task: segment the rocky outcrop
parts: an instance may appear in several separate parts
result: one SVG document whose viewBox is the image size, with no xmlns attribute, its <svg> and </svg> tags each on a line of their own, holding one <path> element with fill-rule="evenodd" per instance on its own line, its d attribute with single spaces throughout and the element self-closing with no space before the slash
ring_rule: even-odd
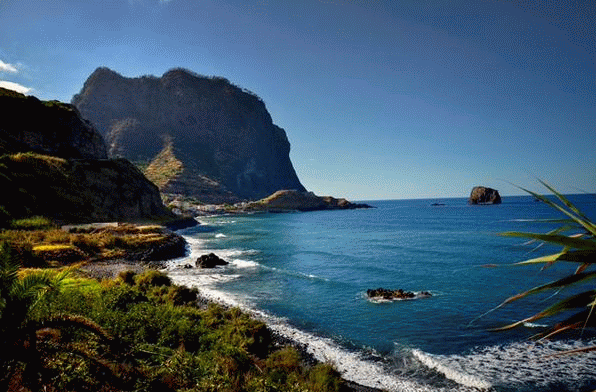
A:
<svg viewBox="0 0 596 392">
<path fill-rule="evenodd" d="M 396 300 L 411 299 L 426 298 L 432 296 L 431 292 L 426 291 L 422 291 L 417 293 L 409 291 L 405 291 L 401 289 L 393 290 L 381 288 L 376 289 L 371 289 L 367 290 L 367 297 L 371 299 Z"/>
<path fill-rule="evenodd" d="M 261 211 L 276 212 L 299 211 L 333 210 L 344 209 L 370 208 L 370 206 L 363 204 L 352 203 L 342 198 L 338 199 L 328 196 L 320 197 L 311 192 L 303 192 L 292 190 L 281 190 L 261 200 L 246 205 L 243 209 L 247 211 Z"/>
<path fill-rule="evenodd" d="M 498 191 L 494 189 L 487 187 L 481 186 L 477 186 L 472 189 L 469 199 L 469 204 L 501 204 L 501 198 Z"/>
<path fill-rule="evenodd" d="M 196 267 L 201 268 L 214 268 L 217 266 L 224 266 L 230 264 L 213 253 L 209 254 L 200 256 L 195 263 Z"/>
<path fill-rule="evenodd" d="M 4 110 L 0 122 L 0 189 L 0 216 L 2 220 L 30 215 L 40 215 L 68 222 L 162 219 L 173 217 L 172 213 L 164 207 L 157 187 L 153 184 L 133 165 L 125 159 L 108 160 L 105 145 L 101 136 L 89 123 L 83 120 L 73 106 L 55 101 L 46 102 L 7 90 L 0 89 L 0 106 Z"/>
<path fill-rule="evenodd" d="M 32 151 L 42 154 L 65 158 L 88 159 L 107 159 L 107 150 L 102 137 L 87 121 L 83 120 L 74 106 L 56 101 L 41 101 L 32 96 L 27 96 L 8 90 L 0 88 L 0 107 L 3 113 L 0 122 L 0 154 Z"/>
<path fill-rule="evenodd" d="M 285 131 L 274 124 L 262 100 L 254 94 L 235 86 L 223 78 L 200 76 L 184 69 L 174 69 L 159 77 L 147 76 L 136 78 L 126 78 L 107 68 L 98 68 L 86 81 L 83 88 L 72 101 L 85 118 L 89 119 L 106 139 L 110 156 L 122 156 L 132 160 L 150 162 L 148 176 L 157 183 L 163 192 L 196 197 L 207 202 L 233 203 L 241 199 L 258 200 L 280 189 L 305 190 L 297 177 L 289 157 L 290 146 Z"/>
</svg>

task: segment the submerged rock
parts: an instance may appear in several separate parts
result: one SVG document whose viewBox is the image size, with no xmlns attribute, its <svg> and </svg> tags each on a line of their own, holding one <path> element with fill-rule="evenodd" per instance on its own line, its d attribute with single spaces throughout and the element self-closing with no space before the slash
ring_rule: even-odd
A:
<svg viewBox="0 0 596 392">
<path fill-rule="evenodd" d="M 196 267 L 201 268 L 214 268 L 217 266 L 229 265 L 227 264 L 230 264 L 213 253 L 211 253 L 207 255 L 203 255 L 198 258 L 196 262 Z"/>
<path fill-rule="evenodd" d="M 469 204 L 501 204 L 501 198 L 498 191 L 494 189 L 487 187 L 481 186 L 477 186 L 472 189 L 469 199 Z"/>
</svg>

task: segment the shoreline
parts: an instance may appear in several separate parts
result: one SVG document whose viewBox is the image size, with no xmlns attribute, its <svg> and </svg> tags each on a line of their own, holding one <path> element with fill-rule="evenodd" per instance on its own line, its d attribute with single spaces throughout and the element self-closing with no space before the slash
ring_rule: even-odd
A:
<svg viewBox="0 0 596 392">
<path fill-rule="evenodd" d="M 159 262 L 143 263 L 122 259 L 111 260 L 92 262 L 80 267 L 86 276 L 99 280 L 104 279 L 113 279 L 117 277 L 119 273 L 127 270 L 131 270 L 136 273 L 140 273 L 148 269 L 157 269 L 168 273 L 167 266 L 168 260 Z M 270 331 L 275 345 L 279 347 L 286 346 L 290 346 L 297 350 L 300 354 L 303 362 L 306 366 L 310 366 L 320 363 L 324 363 L 327 361 L 317 359 L 314 353 L 310 351 L 308 345 L 285 334 L 273 325 L 270 322 L 265 316 L 253 310 L 241 307 L 241 310 L 249 315 L 249 316 L 265 323 Z M 231 308 L 235 306 L 222 299 L 206 293 L 205 289 L 200 287 L 196 287 L 199 291 L 196 302 L 200 308 L 206 308 L 211 303 L 220 305 L 225 308 Z M 375 388 L 357 383 L 342 376 L 347 390 L 354 392 L 383 392 L 384 389 Z M 173 278 L 173 283 L 179 285 L 190 287 L 177 282 Z"/>
</svg>

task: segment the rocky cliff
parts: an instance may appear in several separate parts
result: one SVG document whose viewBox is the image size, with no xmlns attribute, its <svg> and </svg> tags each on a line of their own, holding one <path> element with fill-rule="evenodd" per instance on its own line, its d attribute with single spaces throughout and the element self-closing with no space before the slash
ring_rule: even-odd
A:
<svg viewBox="0 0 596 392">
<path fill-rule="evenodd" d="M 179 193 L 210 202 L 235 202 L 241 199 L 260 199 L 280 189 L 305 190 L 297 177 L 289 157 L 290 146 L 285 131 L 274 124 L 262 100 L 254 94 L 235 86 L 224 78 L 200 76 L 184 69 L 174 69 L 159 77 L 147 76 L 136 78 L 126 78 L 107 68 L 99 68 L 89 77 L 80 93 L 73 98 L 72 102 L 86 119 L 90 120 L 106 139 L 110 156 L 121 156 L 136 161 L 151 162 L 147 174 L 165 193 Z"/>
<path fill-rule="evenodd" d="M 31 151 L 43 154 L 67 158 L 107 159 L 107 151 L 104 141 L 95 129 L 88 122 L 83 120 L 74 106 L 56 101 L 40 101 L 36 97 L 23 95 L 10 90 L 0 88 L 0 107 L 3 113 L 0 119 L 0 154 Z"/>
<path fill-rule="evenodd" d="M 498 191 L 494 189 L 488 187 L 480 186 L 475 186 L 472 190 L 469 199 L 469 204 L 500 204 L 502 200 Z"/>
<path fill-rule="evenodd" d="M 160 219 L 172 217 L 171 212 L 164 207 L 157 188 L 133 165 L 124 159 L 108 160 L 104 141 L 95 129 L 80 117 L 76 109 L 70 105 L 55 101 L 45 102 L 0 88 L 0 107 L 6 110 L 0 119 L 0 204 L 0 219 L 17 218 L 30 215 L 41 215 L 69 222 Z"/>
</svg>

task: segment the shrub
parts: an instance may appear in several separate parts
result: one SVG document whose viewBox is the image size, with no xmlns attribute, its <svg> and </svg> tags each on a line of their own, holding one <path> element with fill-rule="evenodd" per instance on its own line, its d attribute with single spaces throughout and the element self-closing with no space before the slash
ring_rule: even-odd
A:
<svg viewBox="0 0 596 392">
<path fill-rule="evenodd" d="M 317 364 L 309 373 L 309 382 L 310 386 L 309 390 L 315 392 L 336 392 L 341 390 L 343 383 L 338 372 L 329 364 Z"/>
<path fill-rule="evenodd" d="M 165 273 L 155 270 L 148 270 L 136 276 L 136 283 L 140 288 L 145 289 L 150 287 L 167 286 L 171 286 L 171 280 Z"/>
<path fill-rule="evenodd" d="M 167 299 L 176 306 L 185 305 L 193 303 L 197 300 L 198 292 L 197 288 L 190 288 L 183 286 L 171 286 L 167 295 Z"/>
<path fill-rule="evenodd" d="M 123 283 L 124 283 L 131 286 L 135 284 L 135 282 L 136 272 L 130 270 L 126 270 L 120 272 L 117 279 Z"/>
<path fill-rule="evenodd" d="M 11 221 L 10 225 L 12 229 L 21 230 L 40 230 L 55 229 L 56 227 L 55 223 L 49 219 L 41 216 L 35 216 L 33 217 L 20 219 Z"/>
</svg>

